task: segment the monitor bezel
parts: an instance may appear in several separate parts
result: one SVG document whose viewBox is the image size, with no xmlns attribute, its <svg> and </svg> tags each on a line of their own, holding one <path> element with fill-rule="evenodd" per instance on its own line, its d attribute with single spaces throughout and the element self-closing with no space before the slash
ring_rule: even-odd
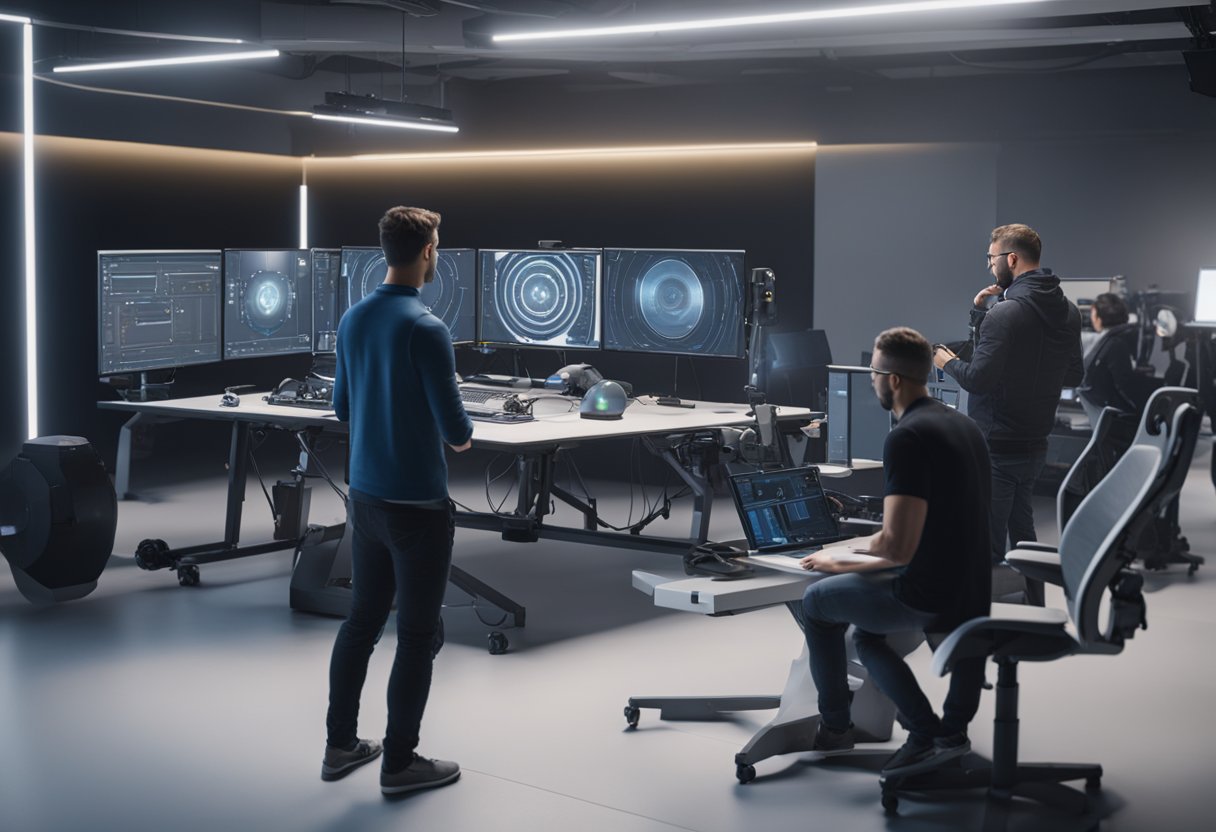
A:
<svg viewBox="0 0 1216 832">
<path fill-rule="evenodd" d="M 221 308 L 222 312 L 226 302 L 226 291 L 228 283 L 228 276 L 226 262 L 226 255 L 230 252 L 262 252 L 266 253 L 277 252 L 289 252 L 298 254 L 306 251 L 309 255 L 309 276 L 312 280 L 312 248 L 274 247 L 257 248 L 253 247 L 223 248 L 222 251 L 225 256 L 222 268 L 222 284 L 223 288 Z M 227 335 L 226 316 L 224 316 L 221 328 L 224 336 L 222 344 L 223 361 L 274 358 L 295 355 L 314 355 L 311 342 L 307 349 L 247 355 L 228 355 L 227 346 Z M 310 322 L 308 329 L 311 341 L 315 333 L 312 319 L 313 309 L 311 299 L 309 306 Z M 315 289 L 315 280 L 311 288 Z"/>
<path fill-rule="evenodd" d="M 574 247 L 557 249 L 531 248 L 476 248 L 477 256 L 477 298 L 476 311 L 475 344 L 481 347 L 511 349 L 590 352 L 603 350 L 604 332 L 603 319 L 604 257 L 605 249 L 598 247 Z M 483 316 L 482 300 L 484 275 L 482 269 L 482 253 L 523 254 L 590 254 L 597 255 L 597 288 L 594 294 L 596 326 L 599 336 L 599 344 L 594 346 L 586 345 L 561 345 L 524 343 L 489 340 L 483 338 Z"/>
<path fill-rule="evenodd" d="M 604 306 L 603 298 L 606 297 L 608 282 L 608 263 L 607 252 L 612 251 L 625 252 L 715 254 L 736 254 L 741 256 L 743 267 L 740 274 L 743 321 L 740 325 L 741 333 L 739 353 L 729 356 L 717 353 L 666 350 L 662 349 L 630 349 L 607 346 L 606 326 L 602 332 L 602 349 L 607 352 L 630 354 L 644 354 L 699 357 L 727 360 L 741 360 L 747 357 L 746 317 L 749 300 L 745 249 L 696 249 L 629 247 L 614 246 L 604 248 L 604 270 L 601 295 L 601 314 Z"/>
<path fill-rule="evenodd" d="M 175 370 L 182 367 L 199 366 L 218 363 L 224 360 L 223 317 L 223 249 L 145 249 L 133 250 L 97 250 L 97 330 L 96 337 L 98 378 L 120 376 L 162 370 Z M 218 351 L 218 358 L 170 364 L 158 364 L 144 368 L 108 371 L 102 369 L 102 329 L 101 324 L 102 302 L 101 260 L 104 255 L 167 255 L 169 254 L 218 254 L 219 262 L 220 290 L 217 297 Z"/>
</svg>

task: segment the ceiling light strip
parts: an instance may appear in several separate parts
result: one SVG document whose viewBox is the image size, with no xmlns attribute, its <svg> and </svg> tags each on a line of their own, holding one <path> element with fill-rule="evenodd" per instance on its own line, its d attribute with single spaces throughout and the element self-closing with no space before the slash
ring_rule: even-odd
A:
<svg viewBox="0 0 1216 832">
<path fill-rule="evenodd" d="M 347 157 L 320 157 L 307 159 L 308 163 L 333 161 L 451 160 L 507 158 L 543 158 L 618 155 L 645 155 L 711 153 L 736 153 L 782 151 L 804 151 L 815 150 L 819 145 L 814 142 L 699 145 L 637 146 L 520 150 L 466 151 L 378 154 L 364 154 Z"/>
<path fill-rule="evenodd" d="M 914 13 L 965 10 L 1048 2 L 1050 0 L 924 0 L 920 2 L 904 2 L 810 10 L 799 12 L 738 16 L 644 24 L 591 27 L 574 29 L 511 33 L 494 35 L 492 39 L 495 43 L 583 38 L 709 30 L 738 27 L 792 23 L 802 23 Z"/>
<path fill-rule="evenodd" d="M 0 22 L 6 22 L 22 24 L 31 24 L 32 22 L 30 18 L 26 17 L 0 13 Z"/>
<path fill-rule="evenodd" d="M 460 129 L 455 125 L 434 123 L 418 120 L 392 119 L 369 117 L 354 115 L 347 116 L 318 113 L 313 113 L 312 118 L 325 121 L 332 121 L 375 126 L 379 126 L 449 133 L 457 133 Z"/>
<path fill-rule="evenodd" d="M 57 66 L 52 69 L 54 73 L 84 72 L 156 67 L 179 65 L 189 65 L 271 58 L 280 56 L 280 51 L 275 49 L 224 53 L 146 59 Z"/>
</svg>

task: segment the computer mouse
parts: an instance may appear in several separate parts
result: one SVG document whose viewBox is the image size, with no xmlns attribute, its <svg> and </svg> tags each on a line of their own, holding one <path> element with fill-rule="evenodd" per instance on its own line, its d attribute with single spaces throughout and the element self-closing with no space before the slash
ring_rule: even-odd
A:
<svg viewBox="0 0 1216 832">
<path fill-rule="evenodd" d="M 605 420 L 616 419 L 621 419 L 628 404 L 628 398 L 623 387 L 615 381 L 607 380 L 602 380 L 592 385 L 584 395 L 580 407 L 580 418 Z"/>
</svg>

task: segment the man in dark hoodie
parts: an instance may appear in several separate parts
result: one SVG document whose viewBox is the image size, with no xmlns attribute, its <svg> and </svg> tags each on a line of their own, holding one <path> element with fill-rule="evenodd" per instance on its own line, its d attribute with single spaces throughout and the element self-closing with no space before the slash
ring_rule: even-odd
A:
<svg viewBox="0 0 1216 832">
<path fill-rule="evenodd" d="M 1041 238 L 1027 225 L 1015 224 L 998 227 L 993 231 L 985 261 L 996 282 L 975 295 L 971 322 L 976 332 L 975 349 L 969 362 L 940 346 L 934 353 L 934 365 L 952 376 L 969 395 L 968 411 L 986 438 L 992 461 L 992 499 L 989 510 L 993 561 L 1000 562 L 1013 543 L 1036 539 L 1031 500 L 1033 485 L 1045 462 L 1047 445 L 1062 387 L 1074 387 L 1082 382 L 1081 318 L 1078 309 L 1062 294 L 1057 277 L 1048 269 L 1040 268 Z M 985 307 L 993 296 L 998 300 L 989 310 Z"/>
<path fill-rule="evenodd" d="M 1082 404 L 1094 425 L 1102 409 L 1109 406 L 1124 412 L 1137 414 L 1141 412 L 1149 397 L 1160 381 L 1135 372 L 1134 355 L 1137 331 L 1136 325 L 1129 323 L 1129 312 L 1122 298 L 1112 292 L 1097 295 L 1091 308 L 1091 324 L 1100 337 L 1084 357 L 1084 379 L 1078 390 Z"/>
</svg>

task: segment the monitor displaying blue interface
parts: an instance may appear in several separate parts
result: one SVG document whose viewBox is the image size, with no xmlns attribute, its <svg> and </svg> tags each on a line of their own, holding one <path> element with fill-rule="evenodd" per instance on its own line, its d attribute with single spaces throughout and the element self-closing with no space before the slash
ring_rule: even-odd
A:
<svg viewBox="0 0 1216 832">
<path fill-rule="evenodd" d="M 610 350 L 739 358 L 744 357 L 745 280 L 743 251 L 703 251 L 647 249 L 604 249 L 604 347 Z"/>
<path fill-rule="evenodd" d="M 311 254 L 313 281 L 313 353 L 333 353 L 336 348 L 337 327 L 341 316 L 341 310 L 339 306 L 339 287 L 341 282 L 340 249 L 312 249 Z"/>
<path fill-rule="evenodd" d="M 221 252 L 217 250 L 190 251 L 98 251 L 99 296 L 98 367 L 99 375 L 162 369 L 219 361 L 220 357 Z"/>
<path fill-rule="evenodd" d="M 479 255 L 480 306 L 478 340 L 490 344 L 568 349 L 597 349 L 601 343 L 600 302 L 602 252 L 598 250 L 480 250 Z"/>
<path fill-rule="evenodd" d="M 224 250 L 224 358 L 238 358 L 312 352 L 313 341 L 313 312 L 312 257 L 308 250 Z"/>
<path fill-rule="evenodd" d="M 440 248 L 433 280 L 422 287 L 420 295 L 424 304 L 449 327 L 453 343 L 472 343 L 476 336 L 476 253 L 474 249 Z M 339 290 L 339 320 L 344 311 L 375 290 L 385 279 L 388 267 L 381 249 L 372 247 L 344 247 L 341 251 Z"/>
</svg>

